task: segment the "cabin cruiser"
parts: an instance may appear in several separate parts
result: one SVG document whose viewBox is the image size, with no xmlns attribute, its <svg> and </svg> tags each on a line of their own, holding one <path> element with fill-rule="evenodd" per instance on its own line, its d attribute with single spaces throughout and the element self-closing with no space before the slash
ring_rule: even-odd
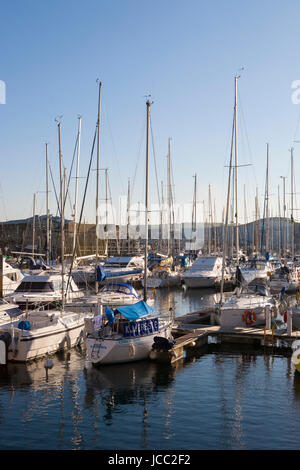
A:
<svg viewBox="0 0 300 470">
<path fill-rule="evenodd" d="M 295 292 L 298 290 L 300 273 L 300 267 L 291 265 L 284 264 L 277 268 L 271 275 L 269 284 L 272 291 L 280 291 L 284 287 L 286 293 Z"/>
<path fill-rule="evenodd" d="M 266 282 L 271 274 L 272 267 L 269 261 L 263 260 L 253 259 L 240 266 L 241 274 L 243 278 L 247 284 L 260 282 Z"/>
<path fill-rule="evenodd" d="M 102 284 L 116 282 L 132 282 L 142 278 L 143 271 L 144 267 L 144 260 L 142 256 L 136 256 L 132 257 L 128 256 L 112 256 L 103 262 L 97 265 L 96 276 L 97 281 Z"/>
<path fill-rule="evenodd" d="M 216 312 L 215 319 L 216 323 L 223 327 L 247 327 L 253 325 L 265 325 L 266 320 L 265 316 L 266 308 L 270 308 L 274 317 L 276 316 L 279 308 L 280 302 L 271 295 L 270 290 L 265 284 L 258 285 L 237 287 L 234 292 L 234 294 L 224 300 L 220 305 L 220 301 L 219 297 L 215 296 L 216 304 L 215 303 Z"/>
<path fill-rule="evenodd" d="M 15 291 L 15 290 L 19 285 L 23 279 L 24 275 L 21 271 L 21 270 L 12 266 L 4 260 L 3 261 L 3 296 L 5 296 Z"/>
<path fill-rule="evenodd" d="M 31 275 L 25 276 L 15 291 L 7 296 L 6 299 L 20 306 L 20 308 L 35 308 L 38 306 L 50 306 L 54 304 L 61 303 L 62 297 L 62 279 L 60 274 L 56 273 L 45 273 L 43 272 L 36 275 Z M 81 297 L 84 295 L 83 291 L 79 290 L 77 285 L 71 277 L 68 283 L 68 277 L 66 274 L 64 284 L 66 295 L 66 300 L 70 300 Z"/>
<path fill-rule="evenodd" d="M 7 302 L 5 299 L 0 299 L 0 325 L 3 325 L 11 322 L 12 319 L 17 317 L 21 315 L 23 313 L 21 309 L 16 305 L 12 303 Z"/>
<path fill-rule="evenodd" d="M 103 286 L 97 294 L 87 295 L 81 298 L 68 303 L 64 306 L 66 311 L 71 310 L 82 312 L 93 312 L 97 310 L 97 306 L 99 303 L 103 306 L 107 306 L 114 308 L 122 306 L 135 304 L 141 300 L 141 296 L 135 290 L 132 285 L 124 283 L 117 283 L 115 284 L 107 284 Z M 155 299 L 148 296 L 147 303 L 148 305 L 153 306 Z"/>
<path fill-rule="evenodd" d="M 172 256 L 167 256 L 160 260 L 159 264 L 153 267 L 151 271 L 147 280 L 147 286 L 154 289 L 158 288 L 169 287 L 179 287 L 181 284 L 181 276 L 182 274 L 178 266 L 173 270 L 174 261 Z M 144 287 L 144 280 L 142 280 L 142 284 Z"/>
<path fill-rule="evenodd" d="M 182 275 L 182 280 L 186 287 L 191 288 L 207 288 L 214 287 L 221 282 L 222 276 L 222 267 L 223 261 L 222 257 L 218 256 L 202 256 L 197 258 L 194 262 Z M 232 280 L 232 275 L 228 267 L 225 265 L 224 281 L 227 282 Z"/>
<path fill-rule="evenodd" d="M 39 358 L 43 356 L 57 352 L 64 349 L 68 349 L 83 342 L 84 332 L 84 316 L 73 312 L 67 312 L 56 310 L 32 310 L 25 313 L 5 325 L 0 326 L 0 364 L 5 364 L 9 361 L 18 362 L 24 362 Z"/>
<path fill-rule="evenodd" d="M 179 287 L 181 284 L 182 274 L 179 270 L 171 271 L 170 267 L 164 266 L 156 266 L 151 272 L 147 280 L 147 286 L 154 289 L 158 288 L 171 287 Z M 142 278 L 142 284 L 144 287 L 144 281 Z"/>
<path fill-rule="evenodd" d="M 129 306 L 119 307 L 113 310 L 106 307 L 104 315 L 101 311 L 95 318 L 87 318 L 85 321 L 86 328 L 85 343 L 88 360 L 95 366 L 106 364 L 124 363 L 139 360 L 147 359 L 152 348 L 154 337 L 159 335 L 165 338 L 171 338 L 171 330 L 173 322 L 173 318 L 159 318 L 153 314 L 153 309 L 142 300 L 139 302 Z"/>
</svg>

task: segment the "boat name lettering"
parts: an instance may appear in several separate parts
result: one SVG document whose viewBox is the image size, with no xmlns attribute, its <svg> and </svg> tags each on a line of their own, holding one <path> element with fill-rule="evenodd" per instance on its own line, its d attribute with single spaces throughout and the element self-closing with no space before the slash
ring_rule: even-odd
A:
<svg viewBox="0 0 300 470">
<path fill-rule="evenodd" d="M 123 324 L 123 336 L 126 337 L 132 337 L 146 335 L 154 333 L 159 331 L 159 323 L 158 318 L 152 318 L 154 319 L 150 319 L 139 321 L 134 321 L 126 323 Z"/>
</svg>

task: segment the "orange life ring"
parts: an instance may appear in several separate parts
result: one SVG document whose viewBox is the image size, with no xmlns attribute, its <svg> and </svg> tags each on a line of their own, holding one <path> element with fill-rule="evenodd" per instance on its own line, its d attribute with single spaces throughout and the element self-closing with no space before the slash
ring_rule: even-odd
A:
<svg viewBox="0 0 300 470">
<path fill-rule="evenodd" d="M 252 310 L 245 310 L 242 315 L 242 321 L 247 325 L 253 325 L 256 321 L 256 313 Z"/>
</svg>

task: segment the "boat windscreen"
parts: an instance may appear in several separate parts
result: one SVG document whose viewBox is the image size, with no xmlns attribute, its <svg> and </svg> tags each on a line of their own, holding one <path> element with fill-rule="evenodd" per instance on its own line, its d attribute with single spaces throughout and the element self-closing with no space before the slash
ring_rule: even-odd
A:
<svg viewBox="0 0 300 470">
<path fill-rule="evenodd" d="M 17 288 L 15 292 L 54 292 L 54 290 L 52 282 L 38 282 L 22 281 L 20 285 Z"/>
</svg>

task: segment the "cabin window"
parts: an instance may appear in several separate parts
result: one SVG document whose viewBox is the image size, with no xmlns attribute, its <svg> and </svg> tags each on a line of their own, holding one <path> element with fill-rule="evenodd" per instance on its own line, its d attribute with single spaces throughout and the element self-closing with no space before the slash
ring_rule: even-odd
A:
<svg viewBox="0 0 300 470">
<path fill-rule="evenodd" d="M 15 292 L 54 292 L 53 284 L 50 282 L 35 282 L 23 281 L 18 287 Z"/>
</svg>

